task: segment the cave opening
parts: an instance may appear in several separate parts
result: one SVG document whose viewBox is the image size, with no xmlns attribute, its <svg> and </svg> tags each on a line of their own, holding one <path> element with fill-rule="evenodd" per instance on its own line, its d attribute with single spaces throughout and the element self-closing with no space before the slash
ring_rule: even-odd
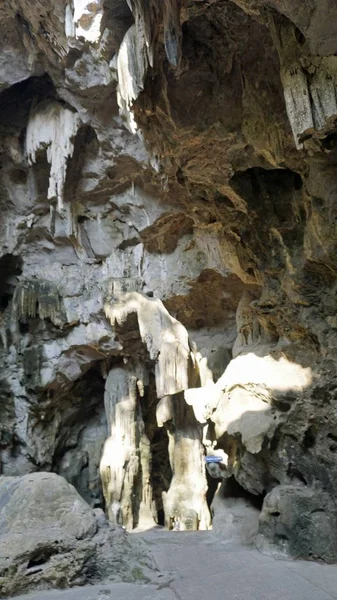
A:
<svg viewBox="0 0 337 600">
<path fill-rule="evenodd" d="M 226 498 L 234 498 L 232 499 L 240 498 L 244 499 L 251 507 L 261 511 L 265 494 L 254 494 L 250 492 L 246 489 L 237 481 L 233 475 L 225 480 L 223 488 L 223 497 Z"/>
<path fill-rule="evenodd" d="M 41 101 L 42 99 L 55 98 L 57 95 L 53 81 L 46 72 L 43 76 L 32 76 L 11 86 L 3 91 L 0 95 L 0 131 L 13 132 L 22 131 L 21 142 L 23 141 L 25 128 L 27 124 L 29 113 L 34 103 Z"/>
<path fill-rule="evenodd" d="M 9 304 L 14 294 L 15 288 L 17 284 L 18 277 L 22 272 L 22 261 L 21 257 L 11 254 L 6 254 L 0 258 L 0 311 L 4 311 Z"/>
<path fill-rule="evenodd" d="M 293 199 L 294 193 L 302 191 L 303 183 L 300 174 L 289 169 L 266 169 L 255 167 L 243 171 L 239 171 L 234 174 L 230 181 L 231 186 L 248 204 L 254 210 L 259 211 L 269 208 L 280 221 L 282 223 L 287 223 L 292 216 L 293 210 Z"/>
<path fill-rule="evenodd" d="M 106 382 L 101 373 L 99 363 L 95 363 L 73 386 L 66 394 L 48 394 L 52 405 L 49 410 L 54 413 L 52 418 L 46 422 L 40 418 L 41 435 L 48 436 L 56 421 L 60 419 L 52 461 L 51 470 L 65 478 L 75 488 L 88 504 L 94 508 L 101 508 L 108 513 L 103 493 L 103 484 L 101 479 L 100 466 L 104 446 L 110 435 L 104 400 Z M 170 486 L 172 474 L 169 458 L 169 441 L 166 429 L 158 427 L 156 417 L 157 399 L 154 376 L 150 372 L 148 384 L 144 387 L 144 395 L 138 398 L 139 419 L 144 422 L 144 432 L 149 441 L 150 457 L 150 484 L 153 498 L 155 521 L 163 527 L 165 523 L 163 500 L 163 492 L 167 492 Z M 146 477 L 141 466 L 133 487 L 134 497 L 132 501 L 134 515 L 133 527 L 141 526 L 140 506 Z M 123 365 L 122 358 L 113 359 L 113 366 Z M 46 412 L 46 407 L 40 409 Z"/>
<path fill-rule="evenodd" d="M 246 490 L 232 475 L 222 481 L 219 485 L 211 506 L 213 529 L 216 535 L 224 536 L 227 539 L 239 539 L 249 544 L 253 542 L 258 531 L 259 518 L 261 513 L 264 498 L 264 494 L 255 495 Z"/>
<path fill-rule="evenodd" d="M 62 476 L 73 485 L 88 504 L 94 508 L 104 508 L 104 500 L 99 469 L 103 446 L 108 434 L 108 429 L 104 405 L 104 390 L 105 382 L 96 364 L 84 374 L 81 379 L 77 381 L 71 391 L 67 393 L 66 397 L 60 398 L 54 397 L 52 402 L 58 404 L 61 421 L 57 437 L 57 441 L 51 470 Z"/>
</svg>

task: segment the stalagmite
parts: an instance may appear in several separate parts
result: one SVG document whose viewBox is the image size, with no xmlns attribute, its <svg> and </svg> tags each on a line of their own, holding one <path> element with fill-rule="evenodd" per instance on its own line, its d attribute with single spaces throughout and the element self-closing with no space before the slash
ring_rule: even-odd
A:
<svg viewBox="0 0 337 600">
<path fill-rule="evenodd" d="M 169 61 L 172 66 L 176 67 L 179 65 L 181 58 L 181 30 L 179 14 L 179 5 L 178 0 L 165 0 L 163 4 L 164 20 L 164 38 L 166 54 Z"/>
<path fill-rule="evenodd" d="M 152 489 L 150 485 L 150 478 L 151 458 L 148 440 L 144 432 L 144 425 L 138 403 L 137 384 L 138 377 L 134 372 L 117 367 L 111 370 L 107 378 L 104 398 L 106 415 L 110 431 L 110 435 L 105 444 L 100 466 L 101 477 L 108 515 L 110 520 L 131 529 L 139 524 L 139 520 L 151 520 L 154 525 L 154 520 L 152 516 Z"/>
<path fill-rule="evenodd" d="M 57 199 L 58 209 L 62 210 L 64 203 L 64 192 L 67 170 L 68 159 L 72 156 L 74 148 L 74 139 L 80 124 L 79 116 L 75 113 L 56 101 L 38 104 L 32 111 L 30 115 L 27 127 L 26 140 L 26 150 L 29 164 L 31 165 L 35 163 L 37 159 L 37 152 L 47 150 L 47 159 L 50 165 L 50 172 L 48 194 L 48 199 Z"/>
<path fill-rule="evenodd" d="M 187 332 L 184 326 L 170 315 L 160 300 L 146 297 L 136 292 L 130 292 L 125 294 L 119 294 L 117 299 L 105 303 L 105 312 L 112 324 L 125 322 L 129 314 L 136 313 L 137 315 L 141 339 L 146 346 L 152 360 L 156 361 L 155 369 L 157 397 L 175 394 L 188 388 L 188 365 L 190 353 Z"/>
<path fill-rule="evenodd" d="M 163 500 L 166 526 L 170 529 L 191 530 L 204 530 L 210 527 L 210 516 L 206 500 L 207 483 L 205 475 L 204 452 L 202 441 L 202 429 L 196 420 L 193 413 L 184 401 L 184 397 L 180 394 L 173 397 L 163 398 L 157 408 L 157 421 L 159 426 L 165 425 L 169 438 L 169 457 L 173 475 L 170 487 L 167 493 L 163 494 Z"/>
<path fill-rule="evenodd" d="M 168 492 L 163 495 L 163 502 L 166 524 L 170 529 L 174 525 L 182 529 L 207 529 L 210 524 L 210 517 L 206 501 L 207 484 L 205 475 L 204 450 L 202 439 L 203 430 L 195 418 L 193 411 L 185 402 L 181 392 L 188 388 L 188 369 L 190 354 L 187 331 L 178 321 L 171 316 L 159 300 L 146 297 L 137 292 L 121 292 L 117 281 L 114 286 L 114 294 L 105 305 L 105 311 L 112 324 L 116 322 L 120 325 L 126 322 L 128 315 L 136 312 L 140 336 L 147 348 L 151 359 L 155 361 L 155 370 L 157 397 L 161 399 L 157 405 L 156 416 L 159 427 L 166 427 L 169 438 L 169 454 L 173 477 Z M 127 487 L 123 482 L 123 489 L 130 489 L 135 483 L 139 469 L 142 473 L 142 509 L 148 514 L 151 506 L 152 492 L 150 481 L 150 448 L 141 426 L 137 428 L 141 451 L 140 454 L 141 470 L 138 463 L 130 462 L 131 467 L 127 466 L 135 444 L 130 432 L 134 431 L 136 404 L 136 380 L 131 385 L 127 383 L 129 375 L 123 372 L 116 377 L 116 369 L 110 373 L 107 381 L 106 404 L 108 422 L 112 422 L 111 438 L 107 442 L 102 463 L 106 465 L 101 469 L 108 506 L 121 506 L 124 520 L 130 525 L 130 499 L 126 508 L 122 488 L 123 477 L 127 479 Z M 113 456 L 115 463 L 109 463 L 108 456 Z M 117 402 L 116 409 L 112 408 Z M 123 384 L 118 384 L 119 379 Z"/>
</svg>

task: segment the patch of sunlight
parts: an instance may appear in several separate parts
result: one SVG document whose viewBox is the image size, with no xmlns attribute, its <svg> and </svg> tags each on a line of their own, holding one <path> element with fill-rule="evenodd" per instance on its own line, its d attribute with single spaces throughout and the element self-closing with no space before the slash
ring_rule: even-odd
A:
<svg viewBox="0 0 337 600">
<path fill-rule="evenodd" d="M 239 384 L 243 385 L 251 383 L 259 384 L 263 384 L 272 390 L 287 391 L 300 391 L 309 386 L 312 381 L 312 371 L 310 367 L 302 367 L 300 364 L 289 361 L 283 354 L 277 359 L 270 355 L 259 357 L 253 353 L 249 353 L 244 355 L 240 355 L 230 362 L 222 377 L 218 381 L 216 385 L 221 389 L 225 390 L 235 385 Z"/>
</svg>

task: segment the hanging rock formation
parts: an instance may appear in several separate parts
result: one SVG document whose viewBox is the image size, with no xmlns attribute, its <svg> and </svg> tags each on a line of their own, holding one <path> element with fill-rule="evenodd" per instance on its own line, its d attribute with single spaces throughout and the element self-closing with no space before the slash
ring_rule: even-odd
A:
<svg viewBox="0 0 337 600">
<path fill-rule="evenodd" d="M 58 473 L 74 486 L 92 509 L 104 508 L 114 527 L 144 527 L 158 523 L 173 529 L 208 529 L 211 521 L 220 535 L 255 542 L 262 551 L 333 562 L 337 561 L 336 496 L 337 491 L 336 348 L 336 292 L 337 288 L 336 229 L 337 10 L 335 0 L 221 0 L 193 1 L 98 0 L 93 2 L 8 0 L 0 6 L 0 205 L 0 477 L 24 477 L 37 472 Z M 217 457 L 218 463 L 204 463 L 206 457 Z"/>
<path fill-rule="evenodd" d="M 136 292 L 132 292 L 118 297 L 117 301 L 105 305 L 105 312 L 112 324 L 116 322 L 120 325 L 125 322 L 128 316 L 133 313 L 137 315 L 140 337 L 147 349 L 150 359 L 156 362 L 155 371 L 157 396 L 159 400 L 165 395 L 176 394 L 188 388 L 188 364 L 190 357 L 190 351 L 188 341 L 188 334 L 184 326 L 170 315 L 160 300 L 149 298 Z"/>
<path fill-rule="evenodd" d="M 64 202 L 64 191 L 68 159 L 72 156 L 74 148 L 73 141 L 79 126 L 79 118 L 76 113 L 56 103 L 49 103 L 44 106 L 36 106 L 29 117 L 26 136 L 26 149 L 28 160 L 28 164 L 32 164 L 36 162 L 37 154 L 39 150 L 47 149 L 47 159 L 50 165 L 50 175 L 49 186 L 47 195 L 48 199 L 57 199 L 58 210 L 62 210 Z"/>
</svg>

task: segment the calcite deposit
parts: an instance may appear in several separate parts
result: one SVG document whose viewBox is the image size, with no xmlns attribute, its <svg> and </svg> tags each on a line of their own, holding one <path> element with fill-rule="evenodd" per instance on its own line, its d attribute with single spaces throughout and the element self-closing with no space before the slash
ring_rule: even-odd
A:
<svg viewBox="0 0 337 600">
<path fill-rule="evenodd" d="M 0 359 L 0 476 L 21 477 L 37 472 L 62 474 L 92 508 L 103 509 L 114 527 L 151 527 L 158 524 L 177 530 L 212 528 L 221 535 L 255 543 L 264 551 L 332 562 L 337 561 L 337 360 L 337 252 L 337 8 L 335 0 L 63 0 L 8 0 L 0 6 Z M 207 455 L 221 458 L 220 463 L 204 463 Z"/>
</svg>

